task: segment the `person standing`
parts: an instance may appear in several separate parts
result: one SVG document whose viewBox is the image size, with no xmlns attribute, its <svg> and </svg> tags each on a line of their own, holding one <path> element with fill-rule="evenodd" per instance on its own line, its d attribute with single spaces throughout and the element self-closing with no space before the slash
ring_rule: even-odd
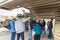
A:
<svg viewBox="0 0 60 40">
<path fill-rule="evenodd" d="M 52 32 L 53 26 L 53 19 L 51 19 L 49 23 L 48 21 L 48 28 L 49 32 L 48 37 L 49 39 L 53 38 Z"/>
<path fill-rule="evenodd" d="M 53 38 L 52 32 L 53 26 L 53 18 L 51 18 L 50 23 L 50 37 Z"/>
<path fill-rule="evenodd" d="M 41 26 L 40 27 L 39 22 L 36 22 L 36 24 L 33 29 L 35 33 L 34 38 L 34 40 L 40 40 L 41 35 L 42 31 Z"/>
<path fill-rule="evenodd" d="M 27 18 L 23 20 L 20 14 L 18 15 L 17 16 L 18 19 L 15 21 L 15 27 L 17 34 L 17 40 L 20 40 L 20 35 L 22 39 L 23 40 L 24 40 L 24 33 L 25 27 L 24 23 L 30 19 L 30 17 Z"/>
<path fill-rule="evenodd" d="M 27 23 L 29 34 L 29 40 L 32 40 L 32 32 L 30 24 L 30 19 Z"/>
<path fill-rule="evenodd" d="M 15 20 L 17 19 L 13 18 L 15 19 L 11 20 L 9 24 L 10 24 L 10 28 L 11 36 L 11 40 L 15 40 L 16 31 L 15 28 Z"/>
<path fill-rule="evenodd" d="M 31 19 L 30 18 L 28 26 L 30 38 L 29 40 L 32 40 L 32 32 L 34 25 L 34 21 Z"/>
<path fill-rule="evenodd" d="M 46 34 L 45 26 L 46 24 L 45 20 L 43 18 L 43 24 L 42 22 L 44 34 Z"/>
</svg>

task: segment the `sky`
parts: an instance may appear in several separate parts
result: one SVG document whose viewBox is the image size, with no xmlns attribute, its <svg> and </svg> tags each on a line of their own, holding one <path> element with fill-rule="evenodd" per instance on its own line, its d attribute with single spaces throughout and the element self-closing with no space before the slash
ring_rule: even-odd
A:
<svg viewBox="0 0 60 40">
<path fill-rule="evenodd" d="M 16 15 L 21 13 L 21 14 L 24 14 L 22 10 L 25 10 L 26 13 L 30 13 L 30 11 L 27 9 L 23 7 L 20 8 L 16 8 L 12 10 L 4 10 L 4 9 L 0 9 L 0 15 L 3 15 L 3 16 L 16 16 Z M 21 9 L 23 9 L 21 10 Z"/>
</svg>

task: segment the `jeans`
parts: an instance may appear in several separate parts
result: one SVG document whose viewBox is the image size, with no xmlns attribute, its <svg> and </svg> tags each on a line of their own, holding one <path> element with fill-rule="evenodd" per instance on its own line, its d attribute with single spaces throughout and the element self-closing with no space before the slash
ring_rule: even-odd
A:
<svg viewBox="0 0 60 40">
<path fill-rule="evenodd" d="M 30 31 L 30 40 L 32 40 L 32 31 Z"/>
<path fill-rule="evenodd" d="M 12 32 L 11 35 L 11 40 L 15 40 L 16 32 Z"/>
<path fill-rule="evenodd" d="M 43 34 L 47 35 L 46 34 L 46 31 L 44 26 L 42 29 Z"/>
<path fill-rule="evenodd" d="M 20 32 L 22 33 L 17 33 L 17 40 L 20 40 L 20 36 L 21 36 L 22 40 L 24 40 L 24 32 Z"/>
<path fill-rule="evenodd" d="M 52 34 L 52 29 L 49 29 L 48 39 L 49 37 L 51 39 L 53 37 Z"/>
</svg>

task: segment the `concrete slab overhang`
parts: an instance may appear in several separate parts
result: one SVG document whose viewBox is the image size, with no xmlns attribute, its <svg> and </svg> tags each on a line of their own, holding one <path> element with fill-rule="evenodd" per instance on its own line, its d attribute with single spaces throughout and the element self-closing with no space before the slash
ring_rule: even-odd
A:
<svg viewBox="0 0 60 40">
<path fill-rule="evenodd" d="M 33 15 L 37 15 L 38 17 L 42 17 L 42 16 L 46 18 L 48 17 L 48 18 L 51 17 L 52 18 L 53 17 L 54 18 L 55 17 L 54 15 L 55 15 L 56 11 L 59 11 L 60 12 L 60 0 L 14 0 L 10 2 L 0 6 L 0 8 L 2 8 L 2 9 L 10 10 L 15 8 L 18 8 L 18 7 L 25 7 L 25 8 L 28 8 L 33 13 Z M 41 13 L 45 14 L 46 13 L 49 14 L 49 13 L 54 13 L 53 15 L 49 16 L 47 15 L 45 16 L 43 15 L 41 16 Z M 37 14 L 38 14 L 38 15 Z M 47 16 L 47 17 L 46 17 Z"/>
<path fill-rule="evenodd" d="M 44 8 L 44 6 L 48 6 L 51 7 L 52 5 L 56 5 L 53 7 L 58 6 L 60 6 L 60 1 L 58 0 L 14 0 L 10 2 L 0 6 L 0 8 L 7 9 L 12 9 L 17 8 L 17 6 L 29 8 L 30 10 L 30 8 L 34 8 L 39 6 L 40 8 Z"/>
</svg>

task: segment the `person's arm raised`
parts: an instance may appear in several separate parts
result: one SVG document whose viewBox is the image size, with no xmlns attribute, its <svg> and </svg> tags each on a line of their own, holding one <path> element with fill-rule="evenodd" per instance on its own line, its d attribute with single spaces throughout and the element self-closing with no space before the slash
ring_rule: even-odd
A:
<svg viewBox="0 0 60 40">
<path fill-rule="evenodd" d="M 31 17 L 29 17 L 24 20 L 23 21 L 24 23 L 31 19 Z"/>
</svg>

